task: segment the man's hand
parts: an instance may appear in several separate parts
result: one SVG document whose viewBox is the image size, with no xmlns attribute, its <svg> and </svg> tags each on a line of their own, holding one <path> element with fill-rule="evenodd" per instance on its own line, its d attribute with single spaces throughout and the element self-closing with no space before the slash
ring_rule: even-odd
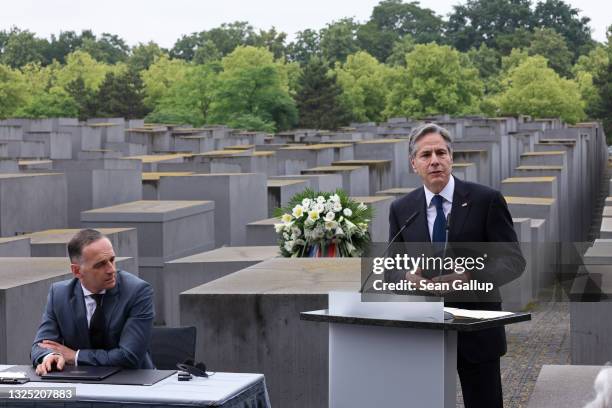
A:
<svg viewBox="0 0 612 408">
<path fill-rule="evenodd" d="M 414 273 L 408 272 L 406 272 L 405 276 L 405 280 L 416 283 L 415 284 L 417 289 L 421 287 L 420 281 L 425 283 L 423 284 L 427 284 L 431 282 L 431 281 L 423 277 L 421 268 L 417 268 Z"/>
<path fill-rule="evenodd" d="M 51 354 L 44 357 L 42 363 L 36 367 L 36 374 L 40 376 L 52 371 L 55 367 L 56 371 L 62 371 L 64 367 L 66 362 L 63 356 L 58 354 Z"/>
<path fill-rule="evenodd" d="M 470 272 L 466 271 L 460 274 L 456 272 L 449 274 L 437 276 L 432 278 L 432 282 L 438 283 L 445 282 L 451 283 L 455 281 L 459 281 L 463 283 L 468 283 L 471 279 Z M 441 293 L 449 293 L 455 290 L 451 289 L 447 291 L 438 291 Z M 449 286 L 452 288 L 452 285 Z"/>
<path fill-rule="evenodd" d="M 37 345 L 42 348 L 48 349 L 54 352 L 60 353 L 63 357 L 66 363 L 71 365 L 75 365 L 75 359 L 76 351 L 69 348 L 61 344 L 51 340 L 44 340 Z"/>
</svg>

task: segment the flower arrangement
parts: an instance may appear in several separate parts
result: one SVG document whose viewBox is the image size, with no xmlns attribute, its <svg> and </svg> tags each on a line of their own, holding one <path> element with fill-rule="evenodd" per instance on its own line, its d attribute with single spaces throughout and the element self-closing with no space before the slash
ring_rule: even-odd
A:
<svg viewBox="0 0 612 408">
<path fill-rule="evenodd" d="M 292 197 L 287 206 L 276 210 L 275 215 L 281 218 L 281 223 L 275 224 L 275 229 L 279 236 L 279 245 L 282 256 L 287 257 L 358 257 L 363 254 L 370 240 L 368 228 L 373 213 L 371 208 L 363 204 L 350 199 L 343 190 L 338 190 L 334 193 L 315 193 L 312 189 L 307 189 Z"/>
</svg>

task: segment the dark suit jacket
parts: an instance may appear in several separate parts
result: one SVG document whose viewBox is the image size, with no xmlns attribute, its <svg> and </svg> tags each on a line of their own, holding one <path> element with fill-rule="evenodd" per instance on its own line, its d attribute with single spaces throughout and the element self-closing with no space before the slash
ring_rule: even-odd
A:
<svg viewBox="0 0 612 408">
<path fill-rule="evenodd" d="M 106 323 L 106 343 L 109 349 L 91 349 L 83 291 L 78 279 L 74 278 L 69 280 L 55 283 L 50 288 L 46 307 L 32 347 L 31 357 L 35 367 L 49 351 L 36 345 L 43 340 L 53 340 L 79 352 L 77 365 L 116 366 L 127 368 L 154 368 L 151 358 L 148 352 L 154 315 L 153 306 L 153 289 L 148 283 L 125 271 L 117 271 L 116 286 L 106 291 L 104 299 L 104 312 Z"/>
<path fill-rule="evenodd" d="M 521 253 L 513 226 L 512 219 L 503 196 L 497 191 L 482 185 L 461 181 L 455 177 L 455 182 L 448 242 L 506 242 L 514 244 L 504 245 L 504 256 L 497 256 L 490 260 L 483 271 L 474 271 L 470 277 L 479 281 L 494 282 L 496 292 L 491 295 L 498 298 L 497 288 L 517 278 L 525 268 L 526 263 Z M 406 220 L 416 213 L 414 220 L 402 233 L 396 242 L 430 242 L 424 188 L 419 188 L 391 203 L 389 219 L 390 227 L 390 239 L 396 235 Z M 458 353 L 471 362 L 477 363 L 491 360 L 506 353 L 505 331 L 502 327 L 474 332 L 461 332 L 458 336 Z M 448 304 L 452 306 L 478 310 L 501 310 L 501 303 L 489 301 Z M 403 277 L 396 274 L 387 280 L 395 281 Z"/>
</svg>

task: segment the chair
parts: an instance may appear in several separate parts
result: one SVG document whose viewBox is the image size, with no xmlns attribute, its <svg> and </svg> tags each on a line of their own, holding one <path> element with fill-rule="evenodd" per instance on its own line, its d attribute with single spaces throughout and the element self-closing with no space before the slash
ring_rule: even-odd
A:
<svg viewBox="0 0 612 408">
<path fill-rule="evenodd" d="M 195 360 L 196 327 L 153 327 L 151 338 L 151 356 L 154 364 L 157 369 L 163 369 L 167 370 L 176 369 L 176 364 L 181 363 L 188 359 Z"/>
</svg>

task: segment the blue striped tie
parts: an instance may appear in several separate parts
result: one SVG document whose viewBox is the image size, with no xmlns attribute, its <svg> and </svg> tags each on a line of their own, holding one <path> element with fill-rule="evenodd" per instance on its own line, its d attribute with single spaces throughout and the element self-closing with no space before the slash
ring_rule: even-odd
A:
<svg viewBox="0 0 612 408">
<path fill-rule="evenodd" d="M 446 220 L 444 212 L 443 207 L 444 198 L 439 195 L 434 195 L 432 201 L 436 208 L 436 216 L 433 227 L 432 242 L 446 242 L 446 236 L 445 232 L 446 226 Z"/>
</svg>

